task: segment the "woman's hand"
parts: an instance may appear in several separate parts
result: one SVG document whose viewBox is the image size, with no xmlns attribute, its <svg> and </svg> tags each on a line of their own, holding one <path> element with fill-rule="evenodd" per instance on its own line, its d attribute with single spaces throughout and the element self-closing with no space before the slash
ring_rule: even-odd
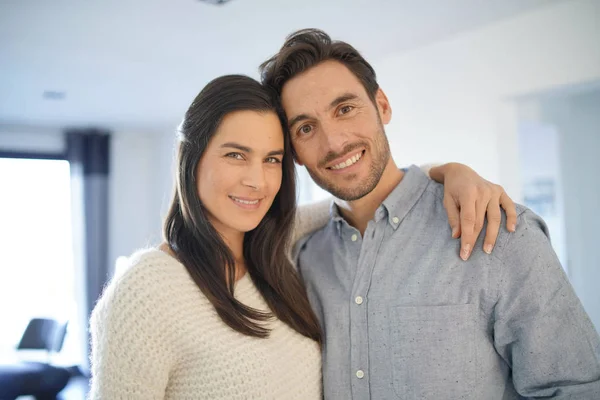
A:
<svg viewBox="0 0 600 400">
<path fill-rule="evenodd" d="M 457 163 L 450 163 L 431 168 L 430 175 L 433 180 L 444 184 L 444 203 L 452 230 L 452 237 L 461 239 L 461 246 L 460 257 L 464 260 L 468 259 L 475 243 L 483 227 L 484 219 L 487 213 L 487 226 L 483 249 L 488 255 L 492 252 L 500 228 L 501 218 L 500 206 L 504 209 L 507 216 L 506 227 L 508 231 L 515 232 L 517 218 L 515 204 L 500 185 L 495 184 L 484 179 L 468 166 Z"/>
</svg>

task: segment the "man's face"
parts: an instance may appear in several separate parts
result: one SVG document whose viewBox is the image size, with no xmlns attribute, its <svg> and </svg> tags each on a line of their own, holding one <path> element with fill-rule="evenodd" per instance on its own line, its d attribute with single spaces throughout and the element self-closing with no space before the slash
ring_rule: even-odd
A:
<svg viewBox="0 0 600 400">
<path fill-rule="evenodd" d="M 297 157 L 298 163 L 306 166 L 313 180 L 321 187 L 342 200 L 350 201 L 359 199 L 371 192 L 377 185 L 390 158 L 390 150 L 383 126 L 391 120 L 391 108 L 383 92 L 378 90 L 374 105 L 358 78 L 346 67 L 337 61 L 326 61 L 296 76 L 285 84 L 282 91 L 282 103 L 289 121 L 291 138 Z"/>
</svg>

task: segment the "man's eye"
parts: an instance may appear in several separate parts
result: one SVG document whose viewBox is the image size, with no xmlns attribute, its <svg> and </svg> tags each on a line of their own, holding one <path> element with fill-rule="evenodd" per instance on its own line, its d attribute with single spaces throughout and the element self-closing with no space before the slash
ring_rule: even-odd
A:
<svg viewBox="0 0 600 400">
<path fill-rule="evenodd" d="M 280 161 L 278 158 L 274 157 L 268 157 L 266 160 L 267 164 L 268 163 L 274 164 L 281 163 L 281 159 Z"/>
<path fill-rule="evenodd" d="M 299 133 L 303 134 L 307 134 L 311 132 L 312 131 L 312 127 L 309 125 L 304 125 L 299 129 Z"/>
<path fill-rule="evenodd" d="M 343 106 L 345 107 L 341 107 L 339 111 L 340 114 L 346 114 L 352 110 L 354 108 L 351 106 Z"/>
</svg>

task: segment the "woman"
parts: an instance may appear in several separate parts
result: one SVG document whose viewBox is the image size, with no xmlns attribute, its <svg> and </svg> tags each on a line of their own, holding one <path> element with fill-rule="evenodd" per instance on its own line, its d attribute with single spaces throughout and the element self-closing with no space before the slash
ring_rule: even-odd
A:
<svg viewBox="0 0 600 400">
<path fill-rule="evenodd" d="M 92 315 L 92 374 L 91 399 L 247 399 L 321 399 L 320 329 L 306 296 L 304 287 L 287 256 L 290 245 L 296 205 L 295 172 L 288 139 L 282 128 L 283 114 L 271 95 L 257 81 L 241 76 L 225 76 L 214 80 L 204 88 L 190 106 L 182 123 L 175 197 L 164 225 L 165 243 L 158 248 L 139 251 L 130 258 L 130 266 L 106 288 Z M 300 215 L 313 230 L 325 223 L 327 216 L 320 211 Z"/>
</svg>

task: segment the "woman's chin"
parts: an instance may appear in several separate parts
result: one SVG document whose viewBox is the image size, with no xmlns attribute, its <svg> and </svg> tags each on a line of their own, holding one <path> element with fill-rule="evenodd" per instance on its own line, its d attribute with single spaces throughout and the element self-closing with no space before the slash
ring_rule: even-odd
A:
<svg viewBox="0 0 600 400">
<path fill-rule="evenodd" d="M 235 229 L 242 233 L 246 233 L 251 231 L 257 228 L 261 221 L 257 221 L 255 222 L 251 222 L 245 223 L 243 224 L 238 222 L 235 227 Z"/>
</svg>

